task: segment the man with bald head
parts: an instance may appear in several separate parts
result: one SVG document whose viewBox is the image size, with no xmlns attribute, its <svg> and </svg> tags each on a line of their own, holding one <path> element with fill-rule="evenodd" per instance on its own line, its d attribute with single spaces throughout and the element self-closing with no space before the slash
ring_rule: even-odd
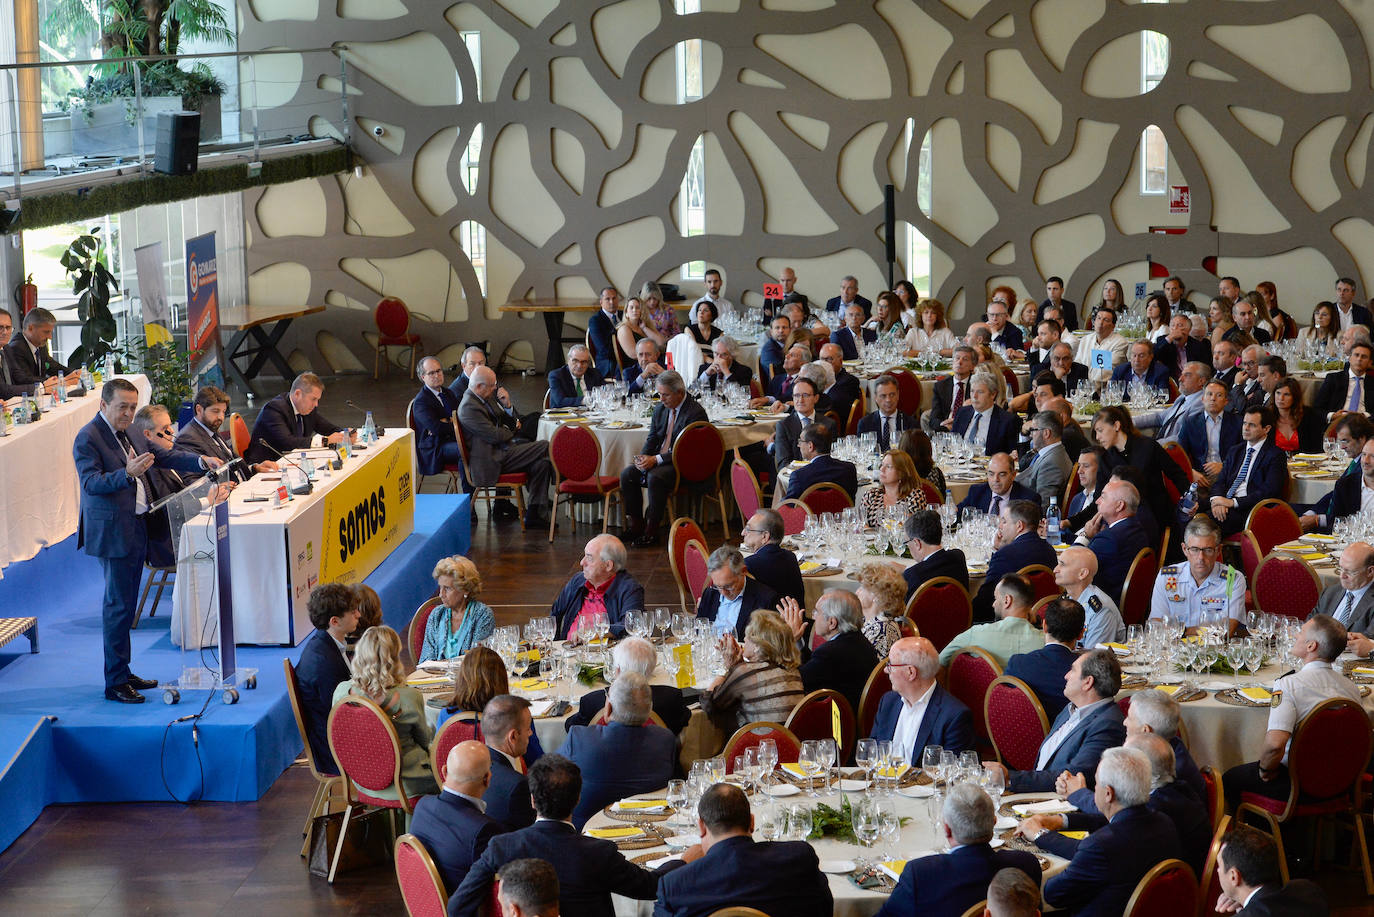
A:
<svg viewBox="0 0 1374 917">
<path fill-rule="evenodd" d="M 498 399 L 496 375 L 490 367 L 480 366 L 473 371 L 469 387 L 459 407 L 459 421 L 468 443 L 470 475 L 476 486 L 493 486 L 503 473 L 524 473 L 528 475 L 528 504 L 524 524 L 542 527 L 549 525 L 549 490 L 552 474 L 548 443 L 543 441 L 518 443 L 514 440 L 521 424 Z"/>
<path fill-rule="evenodd" d="M 959 506 L 960 514 L 967 510 L 996 515 L 1012 500 L 1031 500 L 1040 503 L 1039 494 L 1017 482 L 1015 466 L 1008 453 L 1000 452 L 990 457 L 987 468 L 987 481 L 972 486 Z"/>
<path fill-rule="evenodd" d="M 972 714 L 966 706 L 937 683 L 940 667 L 938 654 L 932 642 L 922 636 L 898 639 L 890 648 L 886 670 L 893 688 L 880 700 L 870 737 L 892 742 L 894 748 L 902 748 L 909 762 L 920 761 L 925 746 L 933 744 L 956 753 L 976 747 Z"/>
<path fill-rule="evenodd" d="M 1111 598 L 1119 603 L 1126 575 L 1140 550 L 1151 546 L 1152 540 L 1136 516 L 1140 505 L 1140 494 L 1134 485 L 1126 481 L 1112 479 L 1104 487 L 1097 500 L 1098 513 L 1084 525 L 1076 540 L 1076 544 L 1086 547 L 1096 556 L 1098 571 L 1093 582 Z"/>
<path fill-rule="evenodd" d="M 449 751 L 442 788 L 437 796 L 422 796 L 415 806 L 410 832 L 422 841 L 433 858 L 447 889 L 456 889 L 471 866 L 481 857 L 491 838 L 507 830 L 499 823 L 485 814 L 486 804 L 482 798 L 491 781 L 490 760 L 487 746 L 479 741 L 469 740 L 457 744 Z"/>
<path fill-rule="evenodd" d="M 1338 567 L 1339 581 L 1323 590 L 1313 613 L 1331 615 L 1352 634 L 1369 634 L 1374 631 L 1374 591 L 1370 588 L 1374 583 L 1374 547 L 1365 542 L 1353 542 L 1341 552 Z"/>
<path fill-rule="evenodd" d="M 1115 601 L 1093 582 L 1098 570 L 1098 559 L 1087 547 L 1072 546 L 1062 552 L 1054 569 L 1055 582 L 1067 596 L 1080 604 L 1084 612 L 1084 628 L 1083 645 L 1090 649 L 1102 643 L 1117 642 L 1125 636 L 1125 626 Z"/>
</svg>

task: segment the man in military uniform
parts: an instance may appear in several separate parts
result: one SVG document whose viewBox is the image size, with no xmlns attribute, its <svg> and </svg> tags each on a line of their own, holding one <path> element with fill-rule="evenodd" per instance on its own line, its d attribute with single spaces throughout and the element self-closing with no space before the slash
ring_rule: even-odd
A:
<svg viewBox="0 0 1374 917">
<path fill-rule="evenodd" d="M 1241 572 L 1220 561 L 1221 539 L 1219 527 L 1208 517 L 1199 515 L 1189 522 L 1184 532 L 1185 563 L 1164 566 L 1158 575 L 1153 591 L 1150 618 L 1176 617 L 1184 621 L 1186 635 L 1195 634 L 1207 615 L 1221 613 L 1226 616 L 1228 637 L 1239 627 L 1245 610 L 1246 580 Z"/>
</svg>

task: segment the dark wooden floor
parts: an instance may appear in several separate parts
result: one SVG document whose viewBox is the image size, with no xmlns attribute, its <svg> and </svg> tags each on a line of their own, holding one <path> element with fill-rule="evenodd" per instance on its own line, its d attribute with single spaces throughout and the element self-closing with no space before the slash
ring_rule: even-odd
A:
<svg viewBox="0 0 1374 917">
<path fill-rule="evenodd" d="M 0 854 L 0 915 L 123 917 L 127 915 L 368 915 L 405 913 L 392 871 L 384 866 L 341 876 L 333 886 L 311 875 L 299 855 L 301 824 L 314 790 L 308 771 L 294 766 L 281 776 L 262 799 L 252 803 L 142 804 L 52 806 L 7 850 Z M 577 566 L 585 541 L 596 532 L 586 527 L 569 532 L 566 521 L 552 546 L 545 534 L 521 533 L 518 522 L 487 523 L 485 515 L 474 529 L 471 554 L 486 580 L 485 600 L 496 609 L 499 623 L 517 623 L 545 609 Z M 372 407 L 380 424 L 399 425 L 414 387 L 394 374 L 378 386 L 361 376 L 331 380 L 321 409 L 337 423 L 353 423 L 343 397 Z M 664 550 L 631 553 L 630 569 L 644 583 L 649 607 L 671 606 L 679 600 Z M 1341 917 L 1374 914 L 1356 873 L 1327 870 L 1320 878 Z M 543 378 L 508 381 L 518 404 L 534 407 L 543 396 Z M 717 543 L 720 529 L 714 527 L 706 534 Z M 235 403 L 250 419 L 256 412 Z"/>
</svg>

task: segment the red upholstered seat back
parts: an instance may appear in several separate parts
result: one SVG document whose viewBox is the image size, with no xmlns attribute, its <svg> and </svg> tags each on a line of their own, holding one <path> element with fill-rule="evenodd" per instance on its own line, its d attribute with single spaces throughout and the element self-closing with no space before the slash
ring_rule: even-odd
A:
<svg viewBox="0 0 1374 917">
<path fill-rule="evenodd" d="M 1034 770 L 1041 744 L 1048 733 L 1048 725 L 1043 709 L 1031 689 L 1022 680 L 1002 675 L 989 686 L 985 701 L 985 719 L 990 738 L 1003 764 L 1010 770 Z"/>
<path fill-rule="evenodd" d="M 394 856 L 397 879 L 410 917 L 446 917 L 448 893 L 431 857 L 421 841 L 413 835 L 405 834 L 397 839 Z"/>
<path fill-rule="evenodd" d="M 591 479 L 597 475 L 601 459 L 601 452 L 599 442 L 594 432 L 583 424 L 569 423 L 556 428 L 550 441 L 550 457 L 558 478 L 579 482 Z"/>
</svg>

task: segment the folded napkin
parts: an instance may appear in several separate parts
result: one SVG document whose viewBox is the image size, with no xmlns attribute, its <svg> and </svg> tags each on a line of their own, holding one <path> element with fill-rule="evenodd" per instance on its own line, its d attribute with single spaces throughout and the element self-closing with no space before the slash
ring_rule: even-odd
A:
<svg viewBox="0 0 1374 917">
<path fill-rule="evenodd" d="M 414 686 L 417 685 L 430 685 L 448 683 L 451 679 L 446 675 L 427 675 L 418 673 L 412 675 L 406 679 L 406 684 Z"/>
<path fill-rule="evenodd" d="M 1269 691 L 1261 687 L 1244 687 L 1237 692 L 1247 699 L 1257 703 L 1267 703 L 1271 701 L 1273 696 Z"/>
<path fill-rule="evenodd" d="M 628 799 L 617 801 L 612 807 L 616 811 L 634 810 L 652 812 L 662 812 L 666 807 L 666 799 Z"/>
<path fill-rule="evenodd" d="M 1160 691 L 1172 697 L 1176 695 L 1181 689 L 1181 685 L 1153 685 L 1151 689 Z"/>
<path fill-rule="evenodd" d="M 781 763 L 781 768 L 788 773 L 796 777 L 803 778 L 807 778 L 811 776 L 820 776 L 819 774 L 809 775 L 803 767 L 798 763 Z"/>
<path fill-rule="evenodd" d="M 546 700 L 531 703 L 529 710 L 532 718 L 539 718 L 547 716 L 549 712 L 558 702 L 555 700 Z"/>
<path fill-rule="evenodd" d="M 799 565 L 800 567 L 800 571 L 804 574 L 814 572 L 823 568 L 826 565 L 813 561 L 805 561 Z"/>
<path fill-rule="evenodd" d="M 1129 655 L 1131 651 L 1127 645 L 1121 643 L 1111 642 L 1099 644 L 1099 648 L 1109 648 L 1118 655 Z"/>
<path fill-rule="evenodd" d="M 639 827 L 625 826 L 623 827 L 589 828 L 583 832 L 592 837 L 603 839 L 617 840 L 642 835 L 643 831 Z"/>
<path fill-rule="evenodd" d="M 1082 840 L 1088 837 L 1089 832 L 1085 830 L 1065 830 L 1057 832 L 1065 837 L 1076 840 Z"/>
<path fill-rule="evenodd" d="M 1353 674 L 1357 675 L 1374 677 L 1374 667 L 1364 666 L 1357 666 L 1351 670 Z"/>
<path fill-rule="evenodd" d="M 904 859 L 898 859 L 881 862 L 878 867 L 881 871 L 895 881 L 899 881 L 902 873 L 908 861 Z"/>
<path fill-rule="evenodd" d="M 666 863 L 681 860 L 681 854 L 672 854 L 660 858 L 648 861 L 644 864 L 647 869 L 652 870 L 656 870 Z"/>
<path fill-rule="evenodd" d="M 1039 802 L 1031 803 L 1021 803 L 1012 805 L 1013 812 L 1023 818 L 1033 815 L 1044 814 L 1061 814 L 1076 811 L 1076 807 L 1066 801 L 1057 799 L 1050 799 Z"/>
<path fill-rule="evenodd" d="M 515 681 L 511 686 L 526 691 L 537 691 L 548 690 L 551 686 L 548 682 L 536 677 L 532 677 Z"/>
<path fill-rule="evenodd" d="M 889 766 L 885 768 L 875 768 L 875 775 L 886 779 L 899 778 L 910 770 L 910 765 L 904 764 L 899 769 Z"/>
</svg>

